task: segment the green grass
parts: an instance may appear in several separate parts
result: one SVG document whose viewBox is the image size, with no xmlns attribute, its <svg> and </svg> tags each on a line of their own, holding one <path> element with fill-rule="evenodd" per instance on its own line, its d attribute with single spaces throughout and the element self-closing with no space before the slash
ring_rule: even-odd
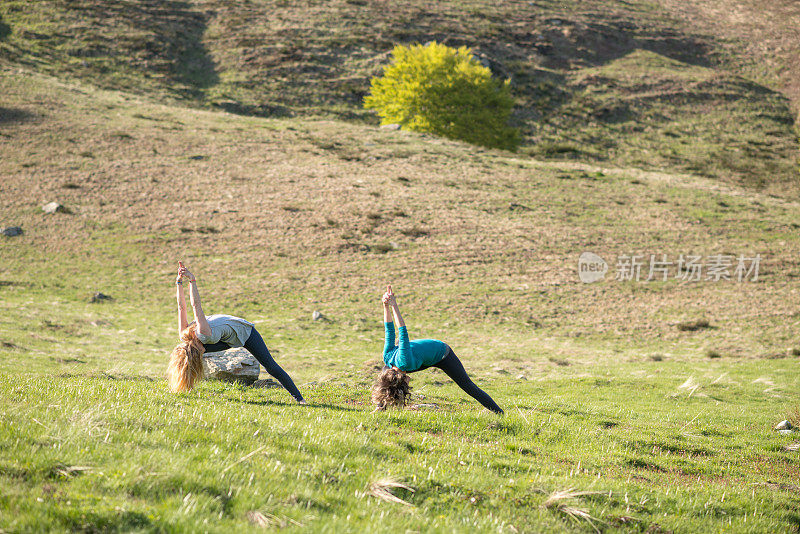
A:
<svg viewBox="0 0 800 534">
<path fill-rule="evenodd" d="M 573 503 L 589 513 L 599 526 L 634 532 L 789 531 L 798 526 L 797 469 L 792 454 L 781 450 L 790 439 L 767 431 L 786 395 L 798 386 L 793 363 L 785 360 L 769 365 L 773 384 L 765 381 L 763 363 L 696 363 L 690 373 L 681 363 L 657 362 L 599 366 L 577 376 L 567 372 L 531 383 L 498 378 L 487 387 L 508 412 L 503 418 L 475 411 L 454 386 L 422 378 L 416 388 L 440 410 L 369 414 L 366 377 L 342 377 L 328 383 L 302 386 L 311 406 L 294 406 L 283 390 L 253 390 L 205 381 L 193 394 L 176 397 L 165 390 L 163 382 L 137 374 L 0 374 L 0 392 L 6 400 L 2 411 L 0 467 L 4 510 L 0 527 L 14 531 L 51 530 L 222 530 L 246 528 L 253 511 L 290 530 L 323 532 L 421 530 L 443 532 L 467 529 L 482 531 L 591 531 L 589 525 L 542 504 L 552 492 L 569 489 L 592 492 Z M 388 477 L 414 489 L 394 492 L 412 506 L 383 502 L 369 494 L 370 484 Z M 678 388 L 690 375 L 700 384 L 696 390 Z"/>
<path fill-rule="evenodd" d="M 0 84 L 7 108 L 18 112 L 4 127 L 2 225 L 20 224 L 26 234 L 0 241 L 0 518 L 0 529 L 11 531 L 221 531 L 268 528 L 301 531 L 593 531 L 584 511 L 598 529 L 637 532 L 793 531 L 800 522 L 797 453 L 782 448 L 798 439 L 770 430 L 799 404 L 796 329 L 798 315 L 790 298 L 797 266 L 797 203 L 695 175 L 600 167 L 596 163 L 544 162 L 405 132 L 392 132 L 335 121 L 259 118 L 192 110 L 6 68 Z M 175 339 L 173 279 L 176 259 L 183 258 L 198 276 L 206 310 L 233 313 L 255 321 L 277 360 L 292 375 L 311 404 L 296 407 L 282 389 L 257 390 L 207 381 L 190 395 L 170 395 L 162 376 Z M 435 409 L 371 414 L 369 391 L 382 341 L 378 297 L 387 281 L 394 281 L 413 336 L 442 338 L 452 344 L 473 378 L 507 410 L 503 419 L 482 411 L 441 373 L 432 370 L 413 376 L 414 403 L 435 404 Z M 764 262 L 759 283 L 613 282 L 585 285 L 577 281 L 577 255 L 591 249 L 608 258 L 630 253 L 763 253 Z M 372 485 L 388 478 L 415 490 L 392 489 L 408 506 L 372 497 Z M 56 198 L 73 212 L 45 217 L 40 205 Z M 710 327 L 687 332 L 678 325 L 704 318 Z M 569 489 L 586 494 L 555 502 L 549 497 Z M 89 303 L 94 291 L 110 294 L 113 301 Z M 382 254 L 363 247 L 395 244 Z M 315 309 L 331 321 L 311 321 Z"/>
<path fill-rule="evenodd" d="M 795 71 L 790 16 L 779 17 L 768 40 L 729 26 L 727 16 L 750 2 L 683 2 L 399 2 L 142 1 L 130 2 L 3 2 L 0 6 L 0 142 L 0 225 L 22 225 L 26 234 L 0 243 L 0 531 L 116 531 L 479 532 L 788 532 L 800 529 L 798 452 L 783 448 L 799 440 L 771 430 L 800 407 L 795 292 L 798 245 L 796 92 L 784 85 Z M 360 99 L 394 44 L 444 39 L 474 47 L 501 77 L 511 77 L 527 145 L 517 154 L 480 149 L 428 136 L 378 130 Z M 188 396 L 168 394 L 163 375 L 175 335 L 173 275 L 179 258 L 198 274 L 206 311 L 238 314 L 256 322 L 278 362 L 293 376 L 311 405 L 296 407 L 282 389 L 251 389 L 207 380 Z M 507 410 L 502 419 L 483 411 L 437 370 L 413 375 L 414 402 L 434 408 L 371 414 L 369 391 L 382 342 L 378 296 L 393 281 L 414 337 L 437 337 L 452 344 L 475 380 Z M 611 260 L 620 254 L 761 253 L 764 261 L 758 283 L 604 282 L 585 286 L 577 280 L 577 256 L 586 249 Z M 55 199 L 72 213 L 45 216 L 40 206 Z M 379 483 L 408 505 L 377 498 Z M 113 296 L 109 302 L 89 303 L 96 290 Z M 778 1 L 755 9 L 771 18 Z M 329 321 L 310 319 L 319 310 Z"/>
</svg>

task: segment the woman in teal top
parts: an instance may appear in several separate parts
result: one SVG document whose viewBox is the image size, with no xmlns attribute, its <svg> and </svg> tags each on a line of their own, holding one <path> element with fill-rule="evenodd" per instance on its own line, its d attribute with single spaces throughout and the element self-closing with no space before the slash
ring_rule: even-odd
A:
<svg viewBox="0 0 800 534">
<path fill-rule="evenodd" d="M 390 285 L 383 297 L 385 336 L 383 355 L 385 366 L 372 390 L 372 398 L 379 410 L 391 406 L 405 407 L 410 390 L 408 373 L 425 369 L 429 367 L 436 367 L 442 370 L 466 392 L 488 409 L 501 415 L 503 411 L 486 393 L 476 386 L 468 376 L 463 366 L 449 345 L 439 340 L 429 339 L 409 340 L 409 335 Z M 395 347 L 395 329 L 392 316 L 398 325 L 399 339 Z"/>
</svg>

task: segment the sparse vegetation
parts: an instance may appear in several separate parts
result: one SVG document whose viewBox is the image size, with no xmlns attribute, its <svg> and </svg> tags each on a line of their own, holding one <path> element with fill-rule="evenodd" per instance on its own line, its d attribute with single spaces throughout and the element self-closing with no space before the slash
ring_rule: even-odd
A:
<svg viewBox="0 0 800 534">
<path fill-rule="evenodd" d="M 393 251 L 396 248 L 392 244 L 386 243 L 379 243 L 371 246 L 371 249 L 378 253 L 383 254 Z"/>
<path fill-rule="evenodd" d="M 429 231 L 425 230 L 425 229 L 414 226 L 415 227 L 400 230 L 401 233 L 406 236 L 415 238 L 422 237 L 429 235 Z"/>
</svg>

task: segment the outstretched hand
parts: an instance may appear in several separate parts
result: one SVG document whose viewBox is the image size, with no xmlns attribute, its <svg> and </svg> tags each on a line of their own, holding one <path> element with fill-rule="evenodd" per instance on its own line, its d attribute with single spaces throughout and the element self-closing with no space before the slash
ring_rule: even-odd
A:
<svg viewBox="0 0 800 534">
<path fill-rule="evenodd" d="M 178 263 L 179 268 L 178 269 L 177 281 L 181 281 L 184 277 L 190 281 L 195 279 L 194 275 L 185 267 L 180 260 Z"/>
<path fill-rule="evenodd" d="M 385 306 L 390 306 L 396 302 L 395 297 L 393 293 L 391 285 L 387 285 L 387 289 L 382 298 L 382 301 Z"/>
</svg>

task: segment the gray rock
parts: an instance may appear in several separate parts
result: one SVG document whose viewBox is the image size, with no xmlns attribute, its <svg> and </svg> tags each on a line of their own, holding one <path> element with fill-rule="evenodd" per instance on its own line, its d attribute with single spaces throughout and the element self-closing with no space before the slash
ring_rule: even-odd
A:
<svg viewBox="0 0 800 534">
<path fill-rule="evenodd" d="M 94 303 L 105 301 L 109 301 L 114 299 L 113 298 L 100 292 L 96 292 L 91 298 L 89 302 Z"/>
<path fill-rule="evenodd" d="M 390 130 L 398 130 L 402 129 L 400 124 L 393 123 L 391 124 L 385 124 L 380 126 L 381 129 Z"/>
<path fill-rule="evenodd" d="M 17 226 L 13 226 L 11 227 L 6 227 L 1 230 L 2 234 L 8 237 L 13 237 L 24 234 L 22 228 Z"/>
<path fill-rule="evenodd" d="M 787 420 L 783 420 L 774 427 L 774 430 L 779 430 L 777 431 L 786 430 L 792 430 L 793 426 L 791 422 Z"/>
<path fill-rule="evenodd" d="M 520 374 L 518 375 L 517 375 L 516 379 L 521 380 L 527 380 L 527 378 L 524 374 Z"/>
<path fill-rule="evenodd" d="M 312 320 L 316 321 L 321 320 L 325 317 L 323 315 L 321 312 L 314 310 L 312 313 Z"/>
<path fill-rule="evenodd" d="M 234 348 L 225 351 L 217 352 L 208 352 L 203 355 L 203 363 L 206 378 L 250 385 L 254 384 L 258 379 L 260 371 L 259 363 L 252 354 L 243 348 Z"/>
<path fill-rule="evenodd" d="M 67 211 L 65 207 L 57 202 L 50 202 L 42 207 L 43 211 L 48 214 L 61 213 L 66 213 Z"/>
</svg>

